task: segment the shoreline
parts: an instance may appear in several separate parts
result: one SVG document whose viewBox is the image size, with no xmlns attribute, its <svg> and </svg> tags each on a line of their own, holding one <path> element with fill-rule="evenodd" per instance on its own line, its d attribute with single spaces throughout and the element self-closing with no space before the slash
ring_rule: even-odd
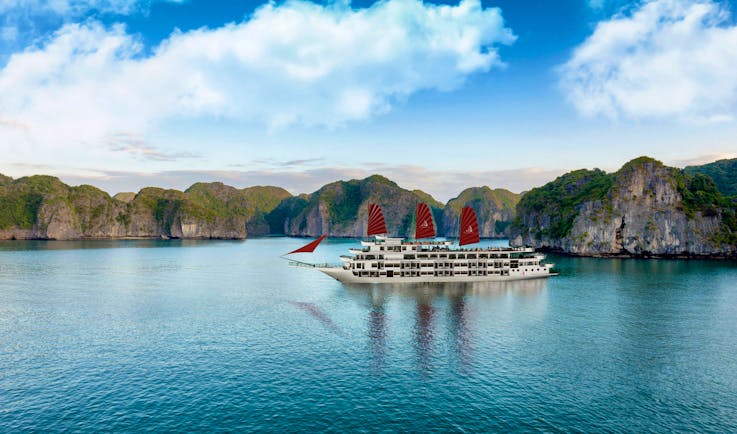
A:
<svg viewBox="0 0 737 434">
<path fill-rule="evenodd" d="M 1 238 L 0 242 L 35 241 L 52 242 L 113 241 L 237 241 L 246 241 L 250 239 L 289 238 L 308 239 L 314 236 L 297 236 L 278 234 L 267 234 L 250 237 L 238 238 L 198 237 L 165 237 L 161 236 L 139 237 L 134 236 L 116 237 L 90 237 L 63 239 L 47 238 Z M 536 247 L 535 250 L 542 253 L 553 254 L 575 258 L 620 259 L 635 259 L 646 260 L 650 259 L 661 260 L 700 260 L 737 261 L 737 254 L 731 255 L 716 254 L 712 255 L 701 255 L 684 253 L 678 254 L 655 254 L 651 253 L 641 254 L 634 254 L 628 253 L 624 254 L 610 253 L 588 254 L 580 254 L 549 247 Z M 348 240 L 352 239 L 359 240 L 365 237 L 337 236 L 332 236 L 331 239 Z M 480 238 L 486 241 L 505 240 L 509 238 Z"/>
<path fill-rule="evenodd" d="M 553 254 L 571 257 L 607 259 L 643 259 L 688 260 L 692 259 L 697 260 L 737 260 L 737 253 L 732 255 L 716 254 L 701 255 L 697 254 L 682 253 L 678 254 L 662 254 L 646 253 L 642 254 L 622 253 L 611 253 L 583 254 L 568 252 L 561 249 L 546 247 L 535 247 L 536 251 Z"/>
</svg>

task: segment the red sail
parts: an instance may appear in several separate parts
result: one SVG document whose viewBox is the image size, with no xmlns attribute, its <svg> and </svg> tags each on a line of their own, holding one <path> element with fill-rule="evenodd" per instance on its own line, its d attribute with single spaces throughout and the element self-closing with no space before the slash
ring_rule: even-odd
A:
<svg viewBox="0 0 737 434">
<path fill-rule="evenodd" d="M 327 236 L 328 235 L 322 235 L 322 236 L 306 245 L 288 253 L 288 254 L 299 253 L 309 253 L 313 252 L 316 248 Z"/>
<path fill-rule="evenodd" d="M 474 211 L 471 207 L 464 207 L 462 210 L 460 232 L 460 236 L 459 245 L 462 246 L 468 244 L 476 243 L 480 241 L 478 224 L 476 215 Z"/>
<path fill-rule="evenodd" d="M 416 226 L 415 237 L 416 239 L 429 238 L 435 238 L 436 233 L 431 212 L 427 204 L 421 202 L 417 204 L 416 215 Z"/>
<path fill-rule="evenodd" d="M 375 204 L 369 204 L 369 216 L 368 223 L 367 236 L 370 236 L 382 234 L 386 234 L 387 232 L 386 226 L 381 208 Z"/>
</svg>

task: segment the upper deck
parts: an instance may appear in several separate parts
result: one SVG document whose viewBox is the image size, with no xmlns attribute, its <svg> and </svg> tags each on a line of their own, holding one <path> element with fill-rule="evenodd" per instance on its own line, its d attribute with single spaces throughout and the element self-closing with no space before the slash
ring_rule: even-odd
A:
<svg viewBox="0 0 737 434">
<path fill-rule="evenodd" d="M 453 247 L 453 241 L 429 241 L 419 240 L 411 241 L 400 238 L 376 237 L 376 240 L 361 240 L 362 249 L 349 249 L 351 253 L 355 254 L 375 252 L 395 252 L 399 253 L 428 252 L 451 252 L 455 253 L 478 252 L 509 253 L 534 253 L 536 249 L 529 247 L 500 247 L 468 248 Z"/>
</svg>

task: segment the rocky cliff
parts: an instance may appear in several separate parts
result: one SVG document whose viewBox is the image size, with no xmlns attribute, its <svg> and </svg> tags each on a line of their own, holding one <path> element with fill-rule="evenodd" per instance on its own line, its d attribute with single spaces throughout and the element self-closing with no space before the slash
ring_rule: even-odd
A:
<svg viewBox="0 0 737 434">
<path fill-rule="evenodd" d="M 47 176 L 32 176 L 13 180 L 7 177 L 0 178 L 0 239 L 63 239 L 139 237 L 244 239 L 249 226 L 264 227 L 264 216 L 290 193 L 275 187 L 257 187 L 241 190 L 219 183 L 196 183 L 184 192 L 150 187 L 135 194 L 126 193 L 110 197 L 107 193 L 89 185 L 70 187 L 56 178 Z"/>
<path fill-rule="evenodd" d="M 480 236 L 486 238 L 505 238 L 509 236 L 509 227 L 515 216 L 515 208 L 521 196 L 504 189 L 493 189 L 485 186 L 469 188 L 465 190 L 458 196 L 447 203 L 443 210 L 442 225 L 439 232 L 445 236 L 454 238 L 458 237 L 461 211 L 464 206 L 471 206 L 476 213 L 479 221 Z"/>
<path fill-rule="evenodd" d="M 113 236 L 124 232 L 121 223 L 115 220 L 118 214 L 125 211 L 125 206 L 111 198 L 105 193 L 91 186 L 70 187 L 53 177 L 45 176 L 33 176 L 15 180 L 5 179 L 0 185 L 0 239 L 64 239 L 79 238 L 85 236 Z"/>
<path fill-rule="evenodd" d="M 442 218 L 442 214 L 439 203 L 426 193 L 419 191 L 410 191 L 403 189 L 393 182 L 379 175 L 374 175 L 362 180 L 340 181 L 328 184 L 310 195 L 288 199 L 278 206 L 268 217 L 274 232 L 296 236 L 318 236 L 324 234 L 340 237 L 365 237 L 367 226 L 368 203 L 378 203 L 382 208 L 390 235 L 410 237 L 414 230 L 414 213 L 417 202 L 424 201 L 429 204 L 436 219 Z"/>
<path fill-rule="evenodd" d="M 271 233 L 270 225 L 267 219 L 268 214 L 272 211 L 282 202 L 292 196 L 289 192 L 282 188 L 270 186 L 254 186 L 242 190 L 247 204 L 247 213 L 249 217 L 246 224 L 248 235 L 257 236 L 267 235 Z"/>
<path fill-rule="evenodd" d="M 147 187 L 136 193 L 119 193 L 113 197 L 90 185 L 72 187 L 51 176 L 34 176 L 14 179 L 0 175 L 0 239 L 61 239 L 138 237 L 243 239 L 248 235 L 282 234 L 308 236 L 362 237 L 366 232 L 368 203 L 382 205 L 390 235 L 413 237 L 415 206 L 420 201 L 430 204 L 440 236 L 457 237 L 458 218 L 462 206 L 471 205 L 478 214 L 482 238 L 510 236 L 512 245 L 528 245 L 582 255 L 607 256 L 737 256 L 737 198 L 723 194 L 732 188 L 732 159 L 684 170 L 668 167 L 651 158 L 641 157 L 628 163 L 615 173 L 606 173 L 600 170 L 576 170 L 521 196 L 505 190 L 485 187 L 469 188 L 444 205 L 420 190 L 408 191 L 378 174 L 365 179 L 329 183 L 310 195 L 291 196 L 285 189 L 261 186 L 239 189 L 219 183 L 197 183 L 185 191 Z M 709 172 L 721 180 L 715 183 Z"/>
<path fill-rule="evenodd" d="M 617 172 L 610 174 L 597 170 L 582 170 L 571 172 L 525 194 L 517 206 L 517 217 L 513 223 L 511 243 L 558 250 L 579 255 L 604 256 L 735 256 L 737 252 L 737 216 L 735 203 L 721 194 L 711 178 L 701 175 L 692 176 L 679 169 L 665 166 L 658 161 L 647 157 L 641 157 L 626 164 Z"/>
</svg>

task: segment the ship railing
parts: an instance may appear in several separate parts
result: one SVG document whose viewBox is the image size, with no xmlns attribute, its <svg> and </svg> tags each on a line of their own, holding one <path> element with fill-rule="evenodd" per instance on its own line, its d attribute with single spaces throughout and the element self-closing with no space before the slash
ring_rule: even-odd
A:
<svg viewBox="0 0 737 434">
<path fill-rule="evenodd" d="M 298 261 L 290 260 L 288 265 L 292 267 L 315 268 L 342 268 L 344 264 L 332 263 L 309 263 Z"/>
</svg>

